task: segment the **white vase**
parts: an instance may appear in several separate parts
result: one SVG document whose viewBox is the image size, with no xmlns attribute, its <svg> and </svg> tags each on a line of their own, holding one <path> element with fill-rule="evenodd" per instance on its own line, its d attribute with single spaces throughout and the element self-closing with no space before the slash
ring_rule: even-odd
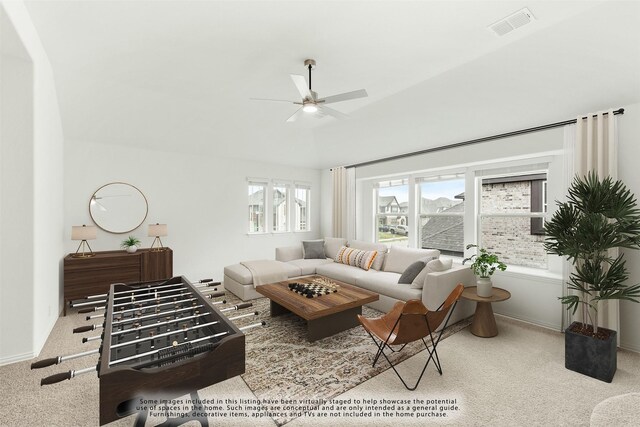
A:
<svg viewBox="0 0 640 427">
<path fill-rule="evenodd" d="M 126 252 L 131 253 L 135 253 L 137 250 L 138 249 L 137 246 L 133 245 L 134 246 L 129 246 L 126 248 Z"/>
<path fill-rule="evenodd" d="M 486 278 L 478 277 L 477 280 L 477 295 L 481 297 L 491 297 L 492 295 L 492 282 L 490 278 Z"/>
</svg>

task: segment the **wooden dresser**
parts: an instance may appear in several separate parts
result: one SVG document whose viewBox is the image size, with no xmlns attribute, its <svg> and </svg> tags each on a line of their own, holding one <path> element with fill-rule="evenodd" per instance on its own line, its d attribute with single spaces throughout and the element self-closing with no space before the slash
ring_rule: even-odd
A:
<svg viewBox="0 0 640 427">
<path fill-rule="evenodd" d="M 124 283 L 168 279 L 173 276 L 173 251 L 166 247 L 164 251 L 152 251 L 148 249 L 140 249 L 131 255 L 124 250 L 95 252 L 95 256 L 88 258 L 76 258 L 70 254 L 64 258 L 64 297 L 65 303 L 64 312 L 66 316 L 66 309 L 69 301 L 83 298 L 89 295 L 93 295 L 107 293 L 112 283 Z"/>
</svg>

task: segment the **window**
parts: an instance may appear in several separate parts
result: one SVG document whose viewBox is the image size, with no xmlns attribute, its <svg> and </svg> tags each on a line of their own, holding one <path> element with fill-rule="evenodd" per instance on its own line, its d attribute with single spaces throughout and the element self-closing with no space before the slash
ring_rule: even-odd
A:
<svg viewBox="0 0 640 427">
<path fill-rule="evenodd" d="M 375 185 L 376 195 L 376 241 L 390 245 L 408 246 L 408 237 L 410 230 L 410 225 L 408 221 L 408 179 L 396 179 L 398 180 L 383 181 L 379 182 Z"/>
<path fill-rule="evenodd" d="M 272 229 L 275 232 L 284 232 L 288 231 L 288 221 L 287 223 L 288 216 L 289 196 L 288 185 L 284 184 L 274 184 L 272 191 L 272 210 L 273 214 Z"/>
<path fill-rule="evenodd" d="M 464 253 L 464 199 L 465 185 L 464 174 L 456 175 L 416 178 L 416 184 L 418 191 L 417 203 L 419 231 L 419 237 L 418 244 L 424 249 L 438 249 L 442 254 L 462 257 Z"/>
<path fill-rule="evenodd" d="M 309 231 L 309 213 L 310 191 L 310 186 L 296 183 L 295 187 L 294 204 L 294 220 L 295 222 L 294 231 Z"/>
<path fill-rule="evenodd" d="M 547 171 L 537 171 L 532 173 L 486 177 L 480 178 L 480 219 L 479 240 L 482 247 L 498 254 L 503 261 L 508 264 L 537 268 L 547 268 L 547 255 L 544 249 L 543 221 L 546 210 L 546 189 Z"/>
<path fill-rule="evenodd" d="M 267 186 L 266 182 L 261 182 L 249 181 L 248 185 L 248 189 L 249 227 L 248 231 L 251 233 L 260 233 L 265 232 L 266 228 L 265 202 L 265 198 Z"/>
<path fill-rule="evenodd" d="M 271 232 L 278 233 L 296 231 L 310 231 L 310 208 L 311 188 L 310 184 L 298 183 L 294 184 L 286 181 L 279 181 L 257 178 L 248 178 L 248 206 L 249 210 L 248 233 L 264 233 Z"/>
</svg>

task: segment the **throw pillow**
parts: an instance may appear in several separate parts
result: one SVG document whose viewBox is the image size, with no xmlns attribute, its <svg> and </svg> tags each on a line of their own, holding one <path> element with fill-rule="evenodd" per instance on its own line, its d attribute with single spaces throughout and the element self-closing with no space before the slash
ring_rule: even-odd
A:
<svg viewBox="0 0 640 427">
<path fill-rule="evenodd" d="M 434 259 L 429 261 L 420 273 L 415 278 L 412 282 L 410 287 L 414 289 L 422 289 L 426 275 L 432 272 L 445 271 L 451 268 L 453 260 L 451 259 L 447 259 L 443 260 L 439 259 Z"/>
<path fill-rule="evenodd" d="M 302 241 L 303 247 L 303 259 L 325 259 L 324 246 L 324 240 L 314 240 L 312 241 Z"/>
<path fill-rule="evenodd" d="M 366 270 L 370 269 L 378 253 L 377 251 L 366 251 L 350 248 L 343 246 L 339 251 L 334 260 L 335 262 L 353 266 Z"/>
<path fill-rule="evenodd" d="M 348 243 L 348 247 L 352 248 L 367 251 L 377 251 L 378 253 L 371 268 L 378 271 L 382 270 L 384 261 L 388 248 L 385 244 L 368 242 L 364 241 L 353 240 Z"/>
<path fill-rule="evenodd" d="M 398 280 L 398 284 L 411 284 L 416 277 L 424 268 L 426 264 L 422 261 L 416 261 L 407 267 Z"/>
</svg>

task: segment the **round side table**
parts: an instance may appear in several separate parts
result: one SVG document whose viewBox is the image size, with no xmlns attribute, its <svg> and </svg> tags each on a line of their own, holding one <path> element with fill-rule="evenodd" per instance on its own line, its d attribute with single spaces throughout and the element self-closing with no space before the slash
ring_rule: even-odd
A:
<svg viewBox="0 0 640 427">
<path fill-rule="evenodd" d="M 476 308 L 470 329 L 471 333 L 477 336 L 486 338 L 496 336 L 498 331 L 492 308 L 492 303 L 495 302 L 505 301 L 511 297 L 510 292 L 501 288 L 493 287 L 493 293 L 491 297 L 481 297 L 477 295 L 477 286 L 465 287 L 461 297 L 465 299 L 476 302 Z"/>
</svg>

